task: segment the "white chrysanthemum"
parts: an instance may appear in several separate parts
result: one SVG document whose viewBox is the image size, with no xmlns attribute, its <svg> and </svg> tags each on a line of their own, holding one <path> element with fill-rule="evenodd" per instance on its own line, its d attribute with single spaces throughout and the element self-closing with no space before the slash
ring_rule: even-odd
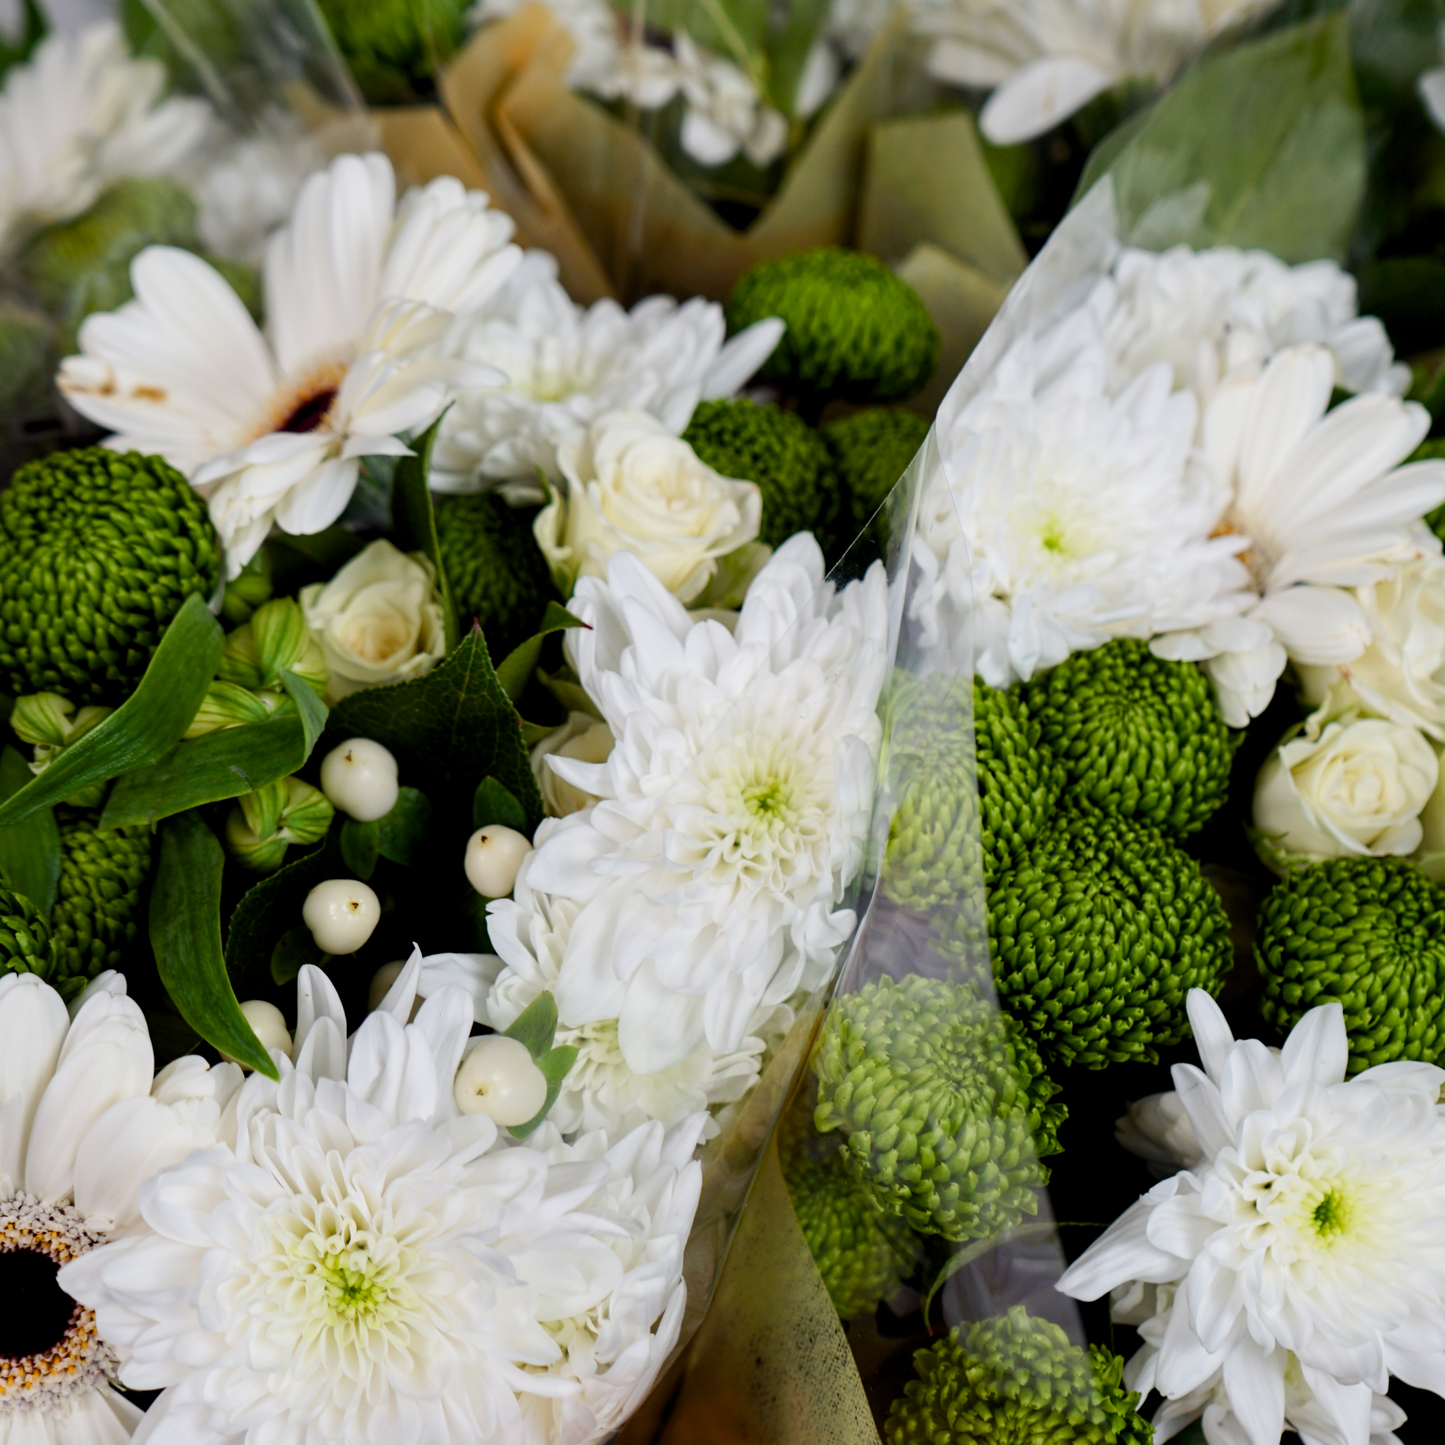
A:
<svg viewBox="0 0 1445 1445">
<path fill-rule="evenodd" d="M 1168 82 L 1202 41 L 1263 5 L 1261 0 L 1015 0 L 919 0 L 914 27 L 933 39 L 928 69 L 940 79 L 962 86 L 994 89 L 980 116 L 981 130 L 992 143 L 1003 145 L 1024 141 L 1052 129 L 1110 86 L 1134 79 L 1160 86 Z"/>
<path fill-rule="evenodd" d="M 1330 409 L 1336 361 L 1323 345 L 1303 345 L 1279 351 L 1258 373 L 1229 377 L 1208 407 L 1202 428 L 1205 456 L 1230 497 L 1219 527 L 1243 544 L 1253 597 L 1241 618 L 1156 639 L 1152 650 L 1167 658 L 1205 661 L 1227 722 L 1240 727 L 1267 706 L 1287 658 L 1304 665 L 1339 664 L 1360 656 L 1370 642 L 1371 630 L 1359 600 L 1348 590 L 1381 581 L 1433 543 L 1416 535 L 1420 517 L 1445 500 L 1445 461 L 1423 461 L 1400 467 L 1429 429 L 1429 414 L 1420 406 L 1380 392 L 1357 396 Z"/>
<path fill-rule="evenodd" d="M 686 103 L 680 135 L 681 148 L 700 165 L 711 168 L 729 162 L 741 152 L 755 166 L 766 167 L 785 151 L 789 124 L 782 114 L 764 101 L 751 77 L 732 62 L 697 45 L 684 31 L 674 35 L 674 52 L 679 75 L 679 87 Z"/>
<path fill-rule="evenodd" d="M 382 1004 L 348 1042 L 340 1001 L 323 973 L 308 966 L 300 975 L 295 1066 L 275 1050 L 281 1082 L 253 1074 L 237 1096 L 234 1136 L 156 1174 L 144 1191 L 146 1231 L 96 1250 L 68 1267 L 62 1280 L 96 1315 L 119 1354 L 125 1382 L 163 1392 L 146 1419 L 148 1444 L 331 1445 L 340 1440 L 519 1440 L 534 1445 L 599 1441 L 615 1424 L 617 1411 L 644 1391 L 674 1338 L 682 1305 L 681 1257 L 697 1196 L 696 1120 L 669 1139 L 655 1124 L 644 1137 L 580 1145 L 571 1157 L 506 1140 L 485 1114 L 459 1115 L 451 1085 L 471 1027 L 471 1002 L 460 989 L 442 989 L 411 1015 L 421 960 L 415 953 Z"/>
<path fill-rule="evenodd" d="M 886 584 L 880 565 L 841 591 L 823 581 L 822 554 L 812 537 L 801 533 L 778 550 L 753 583 L 732 633 L 720 621 L 693 619 L 634 556 L 617 554 L 605 582 L 584 578 L 569 606 L 590 625 L 568 644 L 583 684 L 618 740 L 605 764 L 553 757 L 547 763 L 568 781 L 604 801 L 552 824 L 527 866 L 530 888 L 578 906 L 567 933 L 554 993 L 562 1023 L 570 1029 L 616 1019 L 618 1047 L 631 1069 L 646 1075 L 669 1069 L 704 1042 L 719 1056 L 741 1050 L 757 1012 L 823 982 L 855 920 L 840 904 L 859 867 L 879 737 L 876 705 L 886 666 Z"/>
<path fill-rule="evenodd" d="M 1385 1431 L 1398 1421 L 1382 1416 L 1378 1400 L 1393 1374 L 1415 1386 L 1445 1394 L 1445 1115 L 1439 1103 L 1445 1070 L 1404 1061 L 1370 1068 L 1346 1082 L 1348 1042 L 1339 1003 L 1306 1013 L 1279 1051 L 1253 1040 L 1235 1041 L 1217 1004 L 1195 989 L 1187 1007 L 1204 1069 L 1176 1064 L 1172 1075 L 1192 1132 L 1192 1167 L 1158 1184 L 1121 1217 L 1060 1279 L 1062 1291 L 1087 1300 L 1129 1285 L 1119 1303 L 1147 1340 L 1127 1376 L 1132 1388 L 1157 1391 L 1221 1428 L 1209 1441 L 1274 1445 L 1288 1422 L 1317 1441 L 1364 1441 L 1376 1415 Z M 1176 1403 L 1169 1418 L 1176 1430 L 1189 1418 Z M 1234 1434 L 1222 1433 L 1227 1414 L 1235 1418 Z"/>
<path fill-rule="evenodd" d="M 1108 361 L 1088 314 L 1080 311 L 1044 337 L 1023 336 L 1007 350 L 981 391 L 960 407 L 946 397 L 936 422 L 940 461 L 922 499 L 913 555 L 918 572 L 909 608 L 934 667 L 946 670 L 968 665 L 960 650 L 972 634 L 975 669 L 993 686 L 1005 686 L 1116 636 L 1142 637 L 1194 622 L 1224 626 L 1248 601 L 1238 539 L 1210 537 L 1228 495 L 1193 453 L 1197 405 L 1191 392 L 1172 392 L 1168 366 L 1149 367 L 1114 397 L 1108 394 Z"/>
<path fill-rule="evenodd" d="M 314 533 L 336 521 L 353 494 L 362 455 L 409 455 L 399 435 L 425 427 L 441 413 L 456 386 L 496 384 L 496 371 L 436 355 L 453 314 L 483 303 L 505 280 L 520 259 L 509 218 L 489 209 L 486 197 L 445 176 L 395 202 L 394 172 L 384 156 L 342 156 L 304 183 L 290 221 L 266 245 L 264 337 L 221 275 L 194 255 L 167 247 L 147 247 L 131 266 L 136 298 L 115 312 L 90 316 L 80 330 L 81 355 L 66 359 L 57 378 L 63 394 L 84 415 L 117 431 L 107 445 L 164 455 L 207 497 L 233 577 L 259 547 L 273 524 L 293 533 Z"/>
<path fill-rule="evenodd" d="M 186 97 L 163 100 L 165 69 L 156 59 L 131 59 L 117 25 L 107 20 L 73 34 L 55 34 L 44 40 L 29 62 L 12 68 L 0 93 L 0 244 L 25 225 L 44 225 L 81 214 L 108 182 L 122 177 L 165 175 L 179 167 L 203 138 L 214 117 L 208 104 Z"/>
<path fill-rule="evenodd" d="M 240 1084 L 240 1070 L 229 1064 L 209 1071 L 200 1059 L 181 1059 L 153 1078 L 153 1052 L 142 1012 L 125 994 L 124 979 L 107 972 L 77 1000 L 73 1020 L 59 994 L 32 974 L 0 976 L 0 1299 L 4 1305 L 4 1345 L 0 1352 L 0 1445 L 124 1445 L 141 1420 L 141 1412 L 115 1390 L 117 1355 L 98 1333 L 95 1316 L 56 1283 L 56 1270 L 106 1242 L 143 1231 L 139 1198 L 146 1177 L 212 1142 L 228 1099 Z"/>
<path fill-rule="evenodd" d="M 560 480 L 559 447 L 609 411 L 646 411 L 675 433 L 683 432 L 699 400 L 730 396 L 748 380 L 778 344 L 784 324 L 767 318 L 728 341 L 722 307 L 697 297 L 679 305 L 669 296 L 651 296 L 627 311 L 609 299 L 585 309 L 574 304 L 556 279 L 556 261 L 546 253 L 532 252 L 502 293 L 483 311 L 456 324 L 448 350 L 466 360 L 498 367 L 506 376 L 503 386 L 466 392 L 446 418 L 435 450 L 433 484 L 442 491 L 472 490 L 515 478 L 534 482 L 538 468 L 553 481 Z"/>
<path fill-rule="evenodd" d="M 1355 278 L 1332 261 L 1321 260 L 1291 267 L 1267 252 L 1222 247 L 1196 251 L 1181 245 L 1159 254 L 1131 248 L 1122 249 L 1109 274 L 1096 285 L 1087 303 L 1098 319 L 1111 367 L 1110 386 L 1117 390 L 1151 364 L 1170 362 L 1177 386 L 1189 386 L 1207 403 L 1225 375 L 1242 367 L 1255 368 L 1284 346 L 1314 342 L 1328 347 L 1334 356 L 1336 383 L 1346 391 L 1403 394 L 1410 381 L 1409 367 L 1396 362 L 1388 336 L 1378 318 L 1359 315 Z"/>
</svg>

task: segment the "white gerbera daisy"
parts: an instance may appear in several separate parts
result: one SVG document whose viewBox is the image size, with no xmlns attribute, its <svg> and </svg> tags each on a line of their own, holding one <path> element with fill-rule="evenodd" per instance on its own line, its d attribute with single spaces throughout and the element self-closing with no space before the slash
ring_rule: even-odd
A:
<svg viewBox="0 0 1445 1445">
<path fill-rule="evenodd" d="M 1362 654 L 1372 638 L 1366 615 L 1351 589 L 1379 582 L 1422 551 L 1416 531 L 1420 517 L 1445 500 L 1445 461 L 1423 461 L 1400 467 L 1429 429 L 1425 408 L 1379 392 L 1358 396 L 1329 409 L 1335 378 L 1335 357 L 1321 345 L 1286 347 L 1255 375 L 1238 375 L 1224 382 L 1203 419 L 1203 448 L 1217 478 L 1228 487 L 1229 501 L 1219 528 L 1244 542 L 1253 598 L 1246 614 L 1226 624 L 1185 630 L 1154 640 L 1153 650 L 1163 657 L 1205 661 L 1227 721 L 1241 727 L 1267 705 L 1287 658 L 1308 666 L 1346 663 Z"/>
<path fill-rule="evenodd" d="M 253 1074 L 237 1096 L 234 1142 L 225 1141 L 157 1174 L 146 1187 L 146 1232 L 96 1250 L 67 1268 L 64 1285 L 93 1308 L 130 1384 L 163 1392 L 146 1419 L 149 1445 L 267 1445 L 271 1442 L 547 1440 L 534 1422 L 551 1410 L 570 1445 L 600 1440 L 612 1426 L 616 1403 L 645 1389 L 674 1336 L 684 1297 L 680 1259 L 697 1198 L 698 1166 L 690 1162 L 698 1120 L 668 1139 L 657 1125 L 645 1136 L 558 1154 L 506 1140 L 486 1114 L 458 1114 L 452 1084 L 471 1026 L 471 1002 L 460 989 L 442 989 L 411 1015 L 421 960 L 415 953 L 384 1001 L 349 1041 L 339 1000 L 325 975 L 308 965 L 299 976 L 295 1066 L 275 1050 L 281 1083 Z"/>
<path fill-rule="evenodd" d="M 1009 348 L 982 389 L 961 406 L 946 397 L 936 424 L 941 459 L 923 495 L 913 556 L 918 573 L 909 607 L 931 666 L 945 671 L 968 664 L 961 651 L 972 630 L 976 672 L 1000 688 L 1119 635 L 1146 638 L 1191 619 L 1224 625 L 1248 603 L 1238 539 L 1210 537 L 1228 495 L 1193 452 L 1198 405 L 1189 391 L 1174 392 L 1168 366 L 1150 366 L 1114 397 L 1108 394 L 1109 363 L 1087 312 L 1078 312 L 1043 337 L 1023 336 Z"/>
<path fill-rule="evenodd" d="M 73 1019 L 57 992 L 30 973 L 0 976 L 0 1299 L 5 1303 L 0 1345 L 0 1445 L 122 1445 L 143 1418 L 137 1407 L 112 1389 L 117 1374 L 117 1355 L 97 1331 L 96 1316 L 57 1281 L 57 1270 L 106 1242 L 144 1229 L 138 1195 L 148 1175 L 211 1143 L 227 1099 L 240 1083 L 240 1070 L 231 1065 L 208 1071 L 199 1059 L 180 1059 L 153 1079 L 153 1054 L 144 1018 L 116 974 L 103 974 L 77 1002 Z"/>
<path fill-rule="evenodd" d="M 679 305 L 669 296 L 648 297 L 628 311 L 609 299 L 585 309 L 576 305 L 557 281 L 555 258 L 533 251 L 493 304 L 455 326 L 448 349 L 462 359 L 497 366 L 505 375 L 504 385 L 466 393 L 448 415 L 436 445 L 434 486 L 447 491 L 474 490 L 501 481 L 524 479 L 535 490 L 538 469 L 554 482 L 560 479 L 559 448 L 604 414 L 618 410 L 647 411 L 676 435 L 684 431 L 699 400 L 732 395 L 754 374 L 782 338 L 783 322 L 767 318 L 727 341 L 722 307 L 697 297 Z"/>
<path fill-rule="evenodd" d="M 509 218 L 489 209 L 486 197 L 445 176 L 395 202 L 394 172 L 383 155 L 343 156 L 304 182 L 289 224 L 271 238 L 266 251 L 264 338 L 225 279 L 199 258 L 172 248 L 150 247 L 131 266 L 136 298 L 116 312 L 89 316 L 80 332 L 81 354 L 65 360 L 57 378 L 63 394 L 86 417 L 116 430 L 107 445 L 164 455 L 207 497 L 233 577 L 258 548 L 274 523 L 293 534 L 318 532 L 339 518 L 354 489 L 362 455 L 410 453 L 398 434 L 424 428 L 442 412 L 455 386 L 495 384 L 499 374 L 489 367 L 439 358 L 436 351 L 454 313 L 480 304 L 502 284 L 520 259 Z"/>
<path fill-rule="evenodd" d="M 1064 1273 L 1059 1288 L 1081 1300 L 1131 1285 L 1120 1302 L 1129 1318 L 1139 1320 L 1147 1344 L 1131 1363 L 1130 1387 L 1157 1391 L 1222 1429 L 1209 1440 L 1272 1444 L 1289 1424 L 1313 1440 L 1362 1441 L 1399 1421 L 1379 1406 L 1392 1374 L 1419 1388 L 1445 1393 L 1445 1116 L 1439 1103 L 1445 1071 L 1428 1064 L 1400 1062 L 1368 1069 L 1346 1082 L 1348 1044 L 1341 1007 L 1337 1002 L 1309 1011 L 1279 1050 L 1233 1038 L 1219 1007 L 1203 991 L 1193 990 L 1187 1007 L 1204 1068 L 1174 1066 L 1178 1101 L 1191 1126 L 1197 1163 L 1151 1189 Z M 1169 1420 L 1177 1430 L 1187 1419 L 1176 1403 Z M 1233 1435 L 1222 1432 L 1226 1414 L 1237 1423 Z"/>
<path fill-rule="evenodd" d="M 41 43 L 30 61 L 11 70 L 0 93 L 0 243 L 14 240 L 22 225 L 41 226 L 81 214 L 108 182 L 127 176 L 158 176 L 173 172 L 196 149 L 214 118 L 206 102 L 184 98 L 160 99 L 165 86 L 165 68 L 155 59 L 131 59 L 116 23 L 106 21 L 72 34 L 53 34 Z"/>
</svg>

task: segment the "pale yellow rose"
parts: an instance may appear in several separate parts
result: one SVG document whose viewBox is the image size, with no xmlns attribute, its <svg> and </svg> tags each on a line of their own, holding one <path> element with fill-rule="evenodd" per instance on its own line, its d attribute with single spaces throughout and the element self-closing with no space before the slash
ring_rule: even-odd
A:
<svg viewBox="0 0 1445 1445">
<path fill-rule="evenodd" d="M 531 764 L 549 814 L 559 818 L 578 811 L 598 802 L 600 798 L 562 777 L 547 761 L 552 757 L 575 761 L 585 764 L 602 764 L 610 755 L 615 741 L 607 724 L 584 712 L 572 711 L 565 724 L 538 742 L 531 752 Z"/>
<path fill-rule="evenodd" d="M 328 699 L 333 702 L 356 690 L 415 678 L 428 672 L 445 654 L 443 608 L 436 591 L 434 569 L 424 554 L 404 554 L 385 539 L 372 543 L 339 570 L 330 582 L 305 587 L 299 597 L 307 622 L 320 644 L 329 672 Z"/>
</svg>

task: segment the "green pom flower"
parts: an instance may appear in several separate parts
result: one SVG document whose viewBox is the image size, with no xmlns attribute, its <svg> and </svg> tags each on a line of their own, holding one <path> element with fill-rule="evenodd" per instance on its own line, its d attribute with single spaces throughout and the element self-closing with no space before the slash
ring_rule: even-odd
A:
<svg viewBox="0 0 1445 1445">
<path fill-rule="evenodd" d="M 62 692 L 78 705 L 123 702 L 142 675 L 163 631 L 190 594 L 212 598 L 221 575 L 221 549 L 204 503 L 182 474 L 161 459 L 92 448 L 54 454 L 19 468 L 0 500 L 0 682 L 11 695 L 48 691 Z"/>
<path fill-rule="evenodd" d="M 828 548 L 843 518 L 839 486 L 822 439 L 797 416 L 770 405 L 761 406 L 743 398 L 700 402 L 683 436 L 701 460 L 726 477 L 755 482 L 761 490 L 763 503 L 759 541 L 775 548 L 799 531 L 813 531 Z"/>
<path fill-rule="evenodd" d="M 835 247 L 822 247 L 756 265 L 740 279 L 727 303 L 728 330 L 733 334 L 766 317 L 780 317 L 786 324 L 786 334 L 761 369 L 761 376 L 813 398 L 829 397 L 861 403 L 903 400 L 927 384 L 938 358 L 939 334 L 917 293 L 883 264 L 872 256 Z"/>
<path fill-rule="evenodd" d="M 1331 1001 L 1342 1004 L 1350 1047 L 1349 1074 L 1398 1059 L 1437 1063 L 1445 1053 L 1445 894 L 1401 858 L 1342 858 L 1320 862 L 1287 876 L 1266 898 L 1259 920 L 1254 954 L 1264 983 L 1263 1017 L 1284 1032 L 1311 1009 Z"/>
<path fill-rule="evenodd" d="M 0 886 L 0 973 L 33 973 L 50 982 L 54 969 L 54 955 L 50 929 L 40 911 L 26 896 Z"/>
<path fill-rule="evenodd" d="M 780 1126 L 780 1154 L 784 1179 L 803 1234 L 839 1316 L 845 1320 L 873 1313 L 880 1302 L 896 1293 L 913 1268 L 921 1250 L 920 1241 L 898 1220 L 882 1214 L 870 1189 L 861 1184 L 845 1164 L 837 1137 L 820 1135 L 813 1126 L 809 1110 L 794 1107 Z"/>
<path fill-rule="evenodd" d="M 432 92 L 432 76 L 458 49 L 465 33 L 466 0 L 320 0 L 320 7 L 334 37 L 366 100 L 373 104 L 391 104 L 412 100 Z"/>
<path fill-rule="evenodd" d="M 1030 712 L 1041 724 L 1043 740 L 1066 766 L 1070 791 L 1111 813 L 1140 818 L 1181 837 L 1197 831 L 1226 800 L 1233 753 L 1242 735 L 1227 728 L 1206 678 L 1195 664 L 1157 659 L 1142 640 L 1118 639 L 1094 650 L 1076 653 L 1028 684 L 1024 690 Z"/>
<path fill-rule="evenodd" d="M 1188 1031 L 1185 996 L 1195 986 L 1217 995 L 1232 957 L 1228 920 L 1221 902 L 1193 860 L 1150 824 L 1104 814 L 1084 803 L 1060 810 L 1032 846 L 993 886 L 988 897 L 989 934 L 1000 1000 L 1061 1063 L 1097 1068 L 1123 1060 L 1155 1061 L 1157 1046 L 1178 1043 Z"/>
<path fill-rule="evenodd" d="M 823 426 L 820 431 L 848 498 L 854 535 L 864 530 L 923 445 L 931 426 L 928 419 L 916 413 L 898 409 L 868 408 Z M 886 541 L 880 525 L 879 536 L 880 546 Z"/>
<path fill-rule="evenodd" d="M 961 1327 L 914 1356 L 915 1376 L 891 1406 L 884 1430 L 887 1445 L 1151 1445 L 1153 1426 L 1136 1412 L 1141 1397 L 1122 1386 L 1123 1358 L 1096 1346 L 1086 1351 L 1072 1344 L 1059 1325 L 1030 1315 L 1018 1304 L 1004 1316 Z"/>
<path fill-rule="evenodd" d="M 843 1164 L 869 1189 L 880 1208 L 920 1230 L 957 1240 L 991 1237 L 1037 1210 L 1036 1187 L 1048 1181 L 1037 1155 L 1058 1153 L 1057 1131 L 1067 1115 L 1032 1043 L 972 985 L 912 975 L 899 982 L 885 977 L 833 1003 L 813 1061 L 819 1084 L 815 1122 L 819 1131 L 843 1130 Z"/>
<path fill-rule="evenodd" d="M 125 950 L 135 936 L 140 920 L 140 899 L 151 861 L 151 836 L 148 828 L 105 830 L 97 826 L 98 814 L 89 810 L 59 809 L 61 842 L 61 866 L 57 897 L 51 916 L 57 986 L 65 994 L 68 985 L 77 991 L 104 969 L 122 967 Z"/>
<path fill-rule="evenodd" d="M 1064 786 L 1065 769 L 1044 742 L 1040 725 L 1019 696 L 975 680 L 973 699 L 975 742 L 982 823 L 985 876 L 991 883 L 1020 852 L 1031 845 L 1054 814 Z"/>
<path fill-rule="evenodd" d="M 514 509 L 493 492 L 442 498 L 436 508 L 438 539 L 444 568 L 464 635 L 475 621 L 481 625 L 491 657 L 497 661 L 532 634 L 541 619 L 548 599 L 558 597 L 545 559 L 537 545 L 531 529 L 534 509 Z"/>
</svg>

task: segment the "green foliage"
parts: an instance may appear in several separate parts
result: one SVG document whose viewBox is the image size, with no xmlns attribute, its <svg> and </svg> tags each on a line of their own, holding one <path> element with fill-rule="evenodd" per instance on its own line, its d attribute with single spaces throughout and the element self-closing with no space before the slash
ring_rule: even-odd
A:
<svg viewBox="0 0 1445 1445">
<path fill-rule="evenodd" d="M 1015 1305 L 1003 1316 L 955 1328 L 945 1339 L 914 1354 L 915 1376 L 891 1405 L 884 1432 L 887 1445 L 1151 1445 L 1154 1429 L 1137 1411 L 1141 1397 L 1122 1386 L 1123 1359 L 1097 1346 L 1086 1351 L 1071 1343 L 1062 1328 Z"/>
<path fill-rule="evenodd" d="M 1067 1115 L 1032 1043 L 982 992 L 971 985 L 911 975 L 900 981 L 885 977 L 833 1002 L 813 1062 L 819 1086 L 815 1123 L 820 1132 L 842 1130 L 841 1156 L 850 1174 L 869 1191 L 880 1208 L 918 1229 L 954 1240 L 986 1238 L 1006 1230 L 1037 1210 L 1036 1187 L 1048 1181 L 1037 1155 L 1058 1152 L 1057 1131 Z"/>
<path fill-rule="evenodd" d="M 1333 1001 L 1342 1004 L 1350 1046 L 1349 1073 L 1396 1060 L 1438 1061 L 1445 1052 L 1445 895 L 1402 858 L 1326 860 L 1289 876 L 1267 896 L 1259 920 L 1254 956 L 1264 983 L 1263 1017 L 1281 1030 L 1288 1030 L 1310 1009 Z"/>
<path fill-rule="evenodd" d="M 522 1043 L 528 1050 L 547 1082 L 547 1091 L 542 1106 L 532 1118 L 519 1125 L 509 1126 L 509 1132 L 517 1139 L 527 1138 L 543 1122 L 558 1098 L 563 1082 L 578 1056 L 578 1049 L 572 1045 L 554 1046 L 558 1015 L 555 999 L 550 992 L 544 992 L 534 999 L 504 1032 L 505 1036 Z"/>
<path fill-rule="evenodd" d="M 821 247 L 759 264 L 743 275 L 727 302 L 728 328 L 733 334 L 766 317 L 781 317 L 788 329 L 759 374 L 809 398 L 834 398 L 861 403 L 898 401 L 912 395 L 928 382 L 938 358 L 939 334 L 917 293 L 882 263 L 866 254 L 835 247 Z"/>
<path fill-rule="evenodd" d="M 1207 679 L 1195 664 L 1154 658 L 1146 642 L 1120 638 L 1093 650 L 1076 653 L 1024 686 L 1028 709 L 1042 729 L 1042 739 L 1067 769 L 1069 791 L 1108 812 L 1142 819 L 1181 837 L 1197 831 L 1226 800 L 1233 753 L 1243 734 L 1226 727 Z"/>
<path fill-rule="evenodd" d="M 35 811 L 18 823 L 0 829 L 0 883 L 31 899 L 47 918 L 54 903 L 60 878 L 61 846 L 59 829 L 53 808 L 45 807 Z M 6 746 L 0 754 L 0 798 L 6 799 L 31 782 L 34 776 L 25 759 L 15 748 Z"/>
<path fill-rule="evenodd" d="M 403 103 L 432 93 L 432 76 L 458 49 L 465 33 L 466 0 L 320 0 L 320 9 L 366 100 L 373 104 Z"/>
<path fill-rule="evenodd" d="M 56 330 L 50 319 L 35 309 L 9 297 L 0 295 L 0 414 L 23 412 L 42 402 L 49 390 L 59 348 Z"/>
<path fill-rule="evenodd" d="M 105 969 L 119 968 L 139 926 L 141 894 L 151 866 L 151 836 L 148 829 L 107 829 L 100 827 L 94 811 L 63 808 L 58 814 L 62 858 L 57 896 L 51 916 L 57 978 L 87 981 Z"/>
<path fill-rule="evenodd" d="M 826 549 L 837 541 L 850 539 L 836 535 L 847 525 L 846 507 L 827 450 L 818 434 L 797 416 L 770 405 L 758 405 L 744 398 L 700 402 L 683 436 L 704 462 L 726 477 L 755 482 L 762 492 L 761 542 L 775 548 L 799 531 L 812 531 Z"/>
<path fill-rule="evenodd" d="M 0 888 L 0 973 L 33 973 L 50 982 L 54 969 L 54 957 L 50 930 L 38 907 L 26 896 L 5 888 Z"/>
<path fill-rule="evenodd" d="M 1105 814 L 1082 802 L 1059 810 L 1029 850 L 991 888 L 988 899 L 989 933 L 1000 1000 L 1060 1062 L 1099 1069 L 1111 1062 L 1156 1060 L 1156 1047 L 1180 1042 L 1188 1030 L 1184 999 L 1192 987 L 1218 993 L 1231 960 L 1229 925 L 1223 906 L 1193 860 L 1150 824 Z"/>
<path fill-rule="evenodd" d="M 54 690 L 79 705 L 122 702 L 140 680 L 165 629 L 189 597 L 211 598 L 221 576 L 221 551 L 204 502 L 180 473 L 159 458 L 89 448 L 53 454 L 19 468 L 0 500 L 0 681 L 12 695 Z"/>
<path fill-rule="evenodd" d="M 868 408 L 821 427 L 820 435 L 827 446 L 849 502 L 853 535 L 865 529 L 924 443 L 931 426 L 929 419 L 911 411 L 886 408 Z"/>
</svg>

